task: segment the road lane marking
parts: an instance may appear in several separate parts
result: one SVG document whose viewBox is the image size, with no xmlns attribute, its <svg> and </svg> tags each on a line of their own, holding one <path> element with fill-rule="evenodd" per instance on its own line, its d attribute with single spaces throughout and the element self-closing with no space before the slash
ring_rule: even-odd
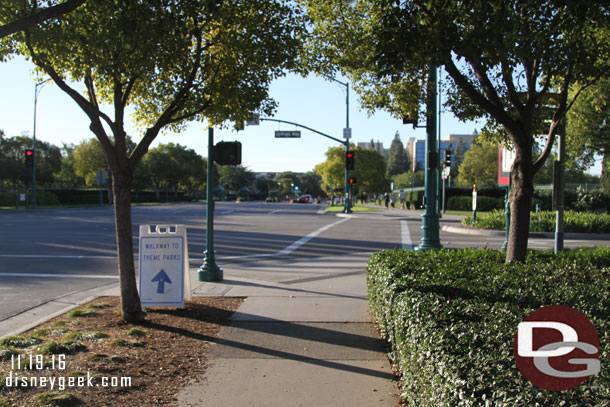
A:
<svg viewBox="0 0 610 407">
<path fill-rule="evenodd" d="M 277 253 L 278 256 L 283 255 L 287 255 L 291 253 L 297 249 L 305 244 L 312 239 L 316 237 L 320 234 L 333 227 L 349 220 L 351 218 L 344 218 L 340 220 L 331 224 L 325 226 L 317 230 L 312 232 L 306 236 L 293 243 L 289 246 Z"/>
<path fill-rule="evenodd" d="M 0 258 L 38 258 L 42 259 L 46 258 L 69 259 L 117 259 L 116 255 L 111 256 L 89 255 L 46 255 L 24 254 L 0 254 Z"/>
<path fill-rule="evenodd" d="M 60 274 L 38 273 L 0 273 L 0 277 L 12 277 L 51 278 L 71 278 L 94 279 L 118 279 L 118 276 L 100 275 L 94 275 L 72 274 Z"/>
<path fill-rule="evenodd" d="M 240 259 L 244 258 L 267 257 L 271 257 L 284 256 L 289 254 L 305 244 L 312 239 L 316 237 L 320 234 L 333 227 L 349 220 L 351 218 L 344 218 L 340 220 L 331 224 L 325 226 L 292 243 L 292 244 L 278 252 L 274 253 L 249 255 L 235 256 L 222 257 L 221 260 Z"/>
<path fill-rule="evenodd" d="M 407 220 L 401 220 L 401 232 L 402 248 L 405 249 L 412 250 L 413 246 L 408 225 Z"/>
<path fill-rule="evenodd" d="M 281 211 L 280 209 L 276 210 L 275 210 L 271 212 L 267 213 L 267 215 L 271 215 L 277 213 Z"/>
</svg>

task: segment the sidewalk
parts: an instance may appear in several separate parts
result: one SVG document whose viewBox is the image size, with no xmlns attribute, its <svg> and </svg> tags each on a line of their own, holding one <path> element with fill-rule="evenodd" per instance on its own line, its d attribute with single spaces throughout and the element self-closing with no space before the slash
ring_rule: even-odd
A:
<svg viewBox="0 0 610 407">
<path fill-rule="evenodd" d="M 209 366 L 202 380 L 195 380 L 178 394 L 179 406 L 239 407 L 342 406 L 397 406 L 399 398 L 397 385 L 385 352 L 384 344 L 375 329 L 368 310 L 365 269 L 369 254 L 352 255 L 300 261 L 274 260 L 262 262 L 224 266 L 224 281 L 217 283 L 203 283 L 194 289 L 194 295 L 218 295 L 247 297 L 232 319 L 232 325 L 226 328 L 209 355 Z M 236 277 L 247 268 L 248 275 L 256 278 Z"/>
</svg>

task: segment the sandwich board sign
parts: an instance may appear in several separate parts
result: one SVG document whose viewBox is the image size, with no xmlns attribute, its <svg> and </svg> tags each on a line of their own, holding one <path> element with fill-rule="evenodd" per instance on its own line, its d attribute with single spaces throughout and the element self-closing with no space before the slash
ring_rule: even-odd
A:
<svg viewBox="0 0 610 407">
<path fill-rule="evenodd" d="M 184 308 L 184 298 L 191 300 L 191 294 L 186 229 L 185 225 L 140 225 L 139 246 L 139 277 L 140 299 L 142 305 L 148 307 L 171 307 Z"/>
</svg>

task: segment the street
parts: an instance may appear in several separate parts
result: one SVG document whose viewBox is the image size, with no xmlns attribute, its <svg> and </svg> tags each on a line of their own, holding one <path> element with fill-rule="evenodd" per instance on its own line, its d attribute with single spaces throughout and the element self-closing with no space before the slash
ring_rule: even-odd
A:
<svg viewBox="0 0 610 407">
<path fill-rule="evenodd" d="M 279 281 L 287 277 L 273 274 L 274 266 L 282 265 L 289 269 L 291 264 L 325 258 L 359 256 L 381 250 L 397 248 L 413 248 L 421 239 L 421 212 L 394 210 L 346 215 L 338 214 L 325 214 L 321 205 L 303 205 L 219 202 L 215 211 L 215 246 L 217 262 L 221 268 L 229 268 L 241 277 L 267 281 Z M 105 291 L 118 283 L 113 209 L 109 207 L 72 209 L 45 209 L 34 211 L 0 213 L 0 222 L 3 230 L 0 236 L 0 322 L 50 301 L 61 301 L 62 297 L 76 293 L 86 293 L 90 296 Z M 200 203 L 132 207 L 134 242 L 134 257 L 138 255 L 138 225 L 183 224 L 187 226 L 188 250 L 191 269 L 201 267 L 205 243 L 205 206 Z M 445 215 L 441 220 L 441 243 L 448 248 L 483 247 L 499 249 L 504 241 L 503 233 L 471 234 L 453 233 L 460 230 L 458 216 Z M 604 245 L 610 244 L 607 240 L 583 239 L 566 241 L 566 247 Z M 554 240 L 546 238 L 530 238 L 529 247 L 536 249 L 552 249 Z M 329 270 L 326 265 L 325 273 L 363 273 L 363 270 Z"/>
</svg>

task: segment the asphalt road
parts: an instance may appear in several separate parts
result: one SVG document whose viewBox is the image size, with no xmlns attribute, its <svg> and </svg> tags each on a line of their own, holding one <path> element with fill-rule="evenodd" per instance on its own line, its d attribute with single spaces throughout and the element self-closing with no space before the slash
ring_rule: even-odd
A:
<svg viewBox="0 0 610 407">
<path fill-rule="evenodd" d="M 94 289 L 101 292 L 118 282 L 113 208 L 95 208 L 0 212 L 0 321 L 71 293 Z M 393 210 L 374 213 L 359 213 L 348 216 L 323 213 L 323 206 L 255 203 L 234 203 L 222 202 L 217 204 L 215 214 L 215 248 L 219 266 L 253 262 L 282 262 L 286 264 L 300 260 L 371 252 L 395 248 L 411 248 L 421 240 L 421 213 Z M 200 267 L 205 247 L 205 206 L 201 204 L 179 204 L 132 207 L 134 242 L 134 254 L 137 260 L 139 225 L 183 224 L 187 226 L 189 260 L 191 268 Z M 504 240 L 502 235 L 468 235 L 443 231 L 441 237 L 442 246 L 455 248 L 470 247 L 500 248 Z M 609 245 L 608 241 L 582 239 L 566 242 L 566 248 L 578 245 Z M 553 239 L 530 239 L 530 248 L 553 248 Z M 456 229 L 459 225 L 459 217 L 446 215 L 440 225 Z"/>
</svg>

